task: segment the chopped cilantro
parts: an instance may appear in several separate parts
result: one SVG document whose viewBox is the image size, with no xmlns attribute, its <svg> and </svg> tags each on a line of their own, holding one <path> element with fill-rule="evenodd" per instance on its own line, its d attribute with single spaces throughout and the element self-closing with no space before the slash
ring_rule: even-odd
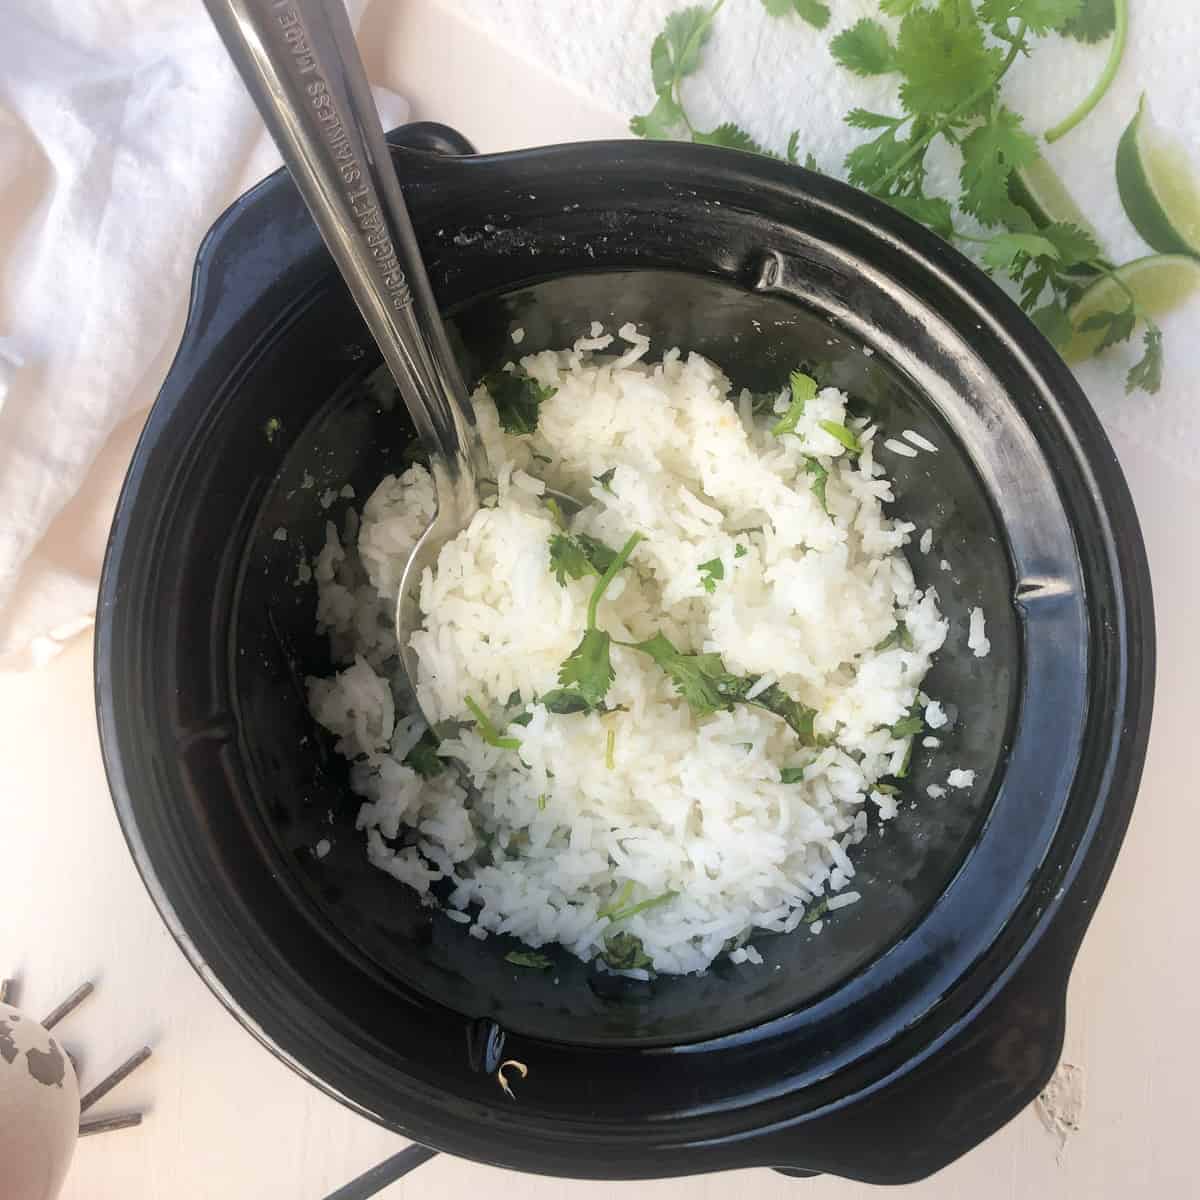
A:
<svg viewBox="0 0 1200 1200">
<path fill-rule="evenodd" d="M 820 428 L 840 443 L 852 454 L 861 454 L 862 446 L 856 435 L 846 426 L 830 420 L 822 420 L 818 423 Z"/>
<path fill-rule="evenodd" d="M 890 731 L 894 738 L 905 738 L 912 737 L 924 730 L 925 724 L 920 703 L 914 703 L 910 708 L 906 716 L 902 718 L 892 725 Z"/>
<path fill-rule="evenodd" d="M 611 484 L 616 468 L 613 467 L 593 477 L 595 481 L 599 483 L 602 488 L 610 493 L 613 491 Z"/>
<path fill-rule="evenodd" d="M 791 698 L 778 684 L 774 684 L 746 702 L 772 712 L 781 717 L 805 743 L 812 744 L 817 741 L 814 730 L 816 711 Z"/>
<path fill-rule="evenodd" d="M 738 542 L 735 546 L 734 556 L 736 560 L 746 556 L 748 552 L 746 546 Z"/>
<path fill-rule="evenodd" d="M 501 425 L 507 434 L 524 435 L 533 433 L 537 428 L 540 405 L 554 395 L 556 389 L 542 386 L 522 371 L 508 371 L 501 370 L 489 372 L 481 381 L 495 404 Z"/>
<path fill-rule="evenodd" d="M 650 640 L 633 644 L 634 648 L 650 656 L 672 680 L 676 690 L 687 702 L 696 716 L 704 716 L 722 709 L 728 709 L 752 686 L 753 680 L 737 676 L 727 671 L 719 654 L 686 654 L 679 652 L 661 630 Z"/>
<path fill-rule="evenodd" d="M 605 631 L 595 628 L 588 628 L 585 632 L 579 644 L 561 666 L 558 675 L 559 683 L 566 687 L 574 685 L 579 695 L 592 707 L 600 704 L 615 676 L 610 657 L 610 635 Z"/>
<path fill-rule="evenodd" d="M 776 683 L 749 700 L 745 697 L 757 681 L 755 676 L 738 676 L 728 671 L 718 653 L 686 654 L 679 652 L 661 631 L 647 641 L 629 644 L 634 648 L 649 655 L 670 677 L 676 689 L 697 716 L 705 716 L 720 710 L 730 709 L 737 702 L 748 703 L 779 715 L 807 744 L 816 742 L 813 725 L 816 712 L 794 700 Z"/>
<path fill-rule="evenodd" d="M 577 647 L 562 665 L 559 672 L 559 683 L 565 687 L 573 686 L 592 708 L 599 705 L 615 676 L 610 657 L 610 634 L 597 628 L 597 610 L 599 601 L 642 537 L 641 533 L 634 533 L 613 557 L 594 587 L 589 600 L 585 633 Z"/>
<path fill-rule="evenodd" d="M 566 529 L 566 520 L 556 499 L 552 496 L 546 496 L 542 498 L 544 505 L 550 513 L 556 525 L 559 529 Z"/>
<path fill-rule="evenodd" d="M 806 473 L 811 477 L 810 489 L 827 515 L 831 516 L 827 499 L 827 491 L 828 471 L 816 458 L 809 458 L 806 464 Z"/>
<path fill-rule="evenodd" d="M 631 899 L 634 888 L 633 880 L 627 880 L 614 900 L 606 906 L 599 909 L 597 913 L 597 917 L 611 917 L 613 913 L 618 911 L 627 905 Z"/>
<path fill-rule="evenodd" d="M 798 371 L 793 371 L 790 377 L 791 401 L 787 410 L 771 429 L 771 433 L 776 437 L 790 433 L 794 434 L 808 401 L 817 395 L 817 382 L 809 376 Z"/>
<path fill-rule="evenodd" d="M 659 895 L 628 906 L 619 908 L 606 914 L 614 924 L 626 920 L 634 915 L 665 903 L 675 898 L 679 894 L 671 889 Z"/>
<path fill-rule="evenodd" d="M 643 969 L 652 967 L 652 959 L 645 953 L 643 944 L 640 938 L 624 930 L 612 934 L 605 939 L 605 948 L 601 956 L 607 965 L 615 970 Z"/>
<path fill-rule="evenodd" d="M 706 592 L 711 594 L 715 592 L 717 581 L 724 579 L 724 567 L 721 558 L 715 558 L 699 565 L 699 570 L 702 576 L 701 581 L 702 586 Z"/>
<path fill-rule="evenodd" d="M 508 750 L 517 750 L 520 746 L 519 739 L 502 736 L 474 699 L 468 695 L 465 699 L 465 703 L 475 719 L 478 732 L 486 743 L 496 748 Z"/>
<path fill-rule="evenodd" d="M 786 767 L 781 769 L 781 782 L 784 784 L 795 784 L 803 781 L 806 768 L 802 767 Z"/>
<path fill-rule="evenodd" d="M 437 754 L 438 740 L 431 730 L 427 730 L 404 758 L 404 764 L 426 779 L 436 777 L 447 767 L 446 761 Z"/>
<path fill-rule="evenodd" d="M 912 650 L 914 645 L 912 637 L 904 621 L 899 621 L 889 634 L 873 647 L 873 652 L 881 652 L 898 646 L 906 650 Z"/>
<path fill-rule="evenodd" d="M 542 953 L 534 951 L 510 951 L 504 957 L 504 961 L 516 966 L 533 969 L 542 970 L 548 969 L 553 965 L 552 960 Z"/>
<path fill-rule="evenodd" d="M 552 535 L 549 541 L 549 562 L 550 568 L 560 586 L 565 586 L 568 578 L 578 580 L 589 574 L 594 574 L 595 570 L 579 542 L 569 534 L 560 532 Z"/>
<path fill-rule="evenodd" d="M 549 542 L 549 566 L 560 585 L 565 586 L 567 577 L 578 580 L 589 574 L 600 576 L 606 571 L 616 557 L 616 552 L 602 542 L 584 533 L 574 534 L 560 532 L 552 535 Z"/>
<path fill-rule="evenodd" d="M 589 711 L 593 707 L 579 690 L 565 688 L 555 688 L 540 697 L 540 701 L 549 712 L 561 715 L 569 715 Z"/>
</svg>

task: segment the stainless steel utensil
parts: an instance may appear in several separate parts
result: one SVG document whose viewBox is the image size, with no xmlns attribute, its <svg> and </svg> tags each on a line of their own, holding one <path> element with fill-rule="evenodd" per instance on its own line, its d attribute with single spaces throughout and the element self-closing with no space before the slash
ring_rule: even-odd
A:
<svg viewBox="0 0 1200 1200">
<path fill-rule="evenodd" d="M 418 592 L 423 569 L 434 563 L 442 546 L 466 526 L 480 506 L 479 483 L 486 463 L 471 407 L 437 308 L 342 0 L 205 0 L 206 6 L 392 374 L 428 453 L 437 496 L 437 513 L 412 552 L 402 576 L 396 610 L 396 631 L 402 662 L 415 692 L 417 659 L 408 642 L 420 623 Z"/>
</svg>

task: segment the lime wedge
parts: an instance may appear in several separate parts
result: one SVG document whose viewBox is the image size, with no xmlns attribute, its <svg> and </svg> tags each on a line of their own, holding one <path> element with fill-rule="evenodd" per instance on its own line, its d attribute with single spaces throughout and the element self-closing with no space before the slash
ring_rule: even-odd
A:
<svg viewBox="0 0 1200 1200">
<path fill-rule="evenodd" d="M 1098 233 L 1083 213 L 1057 174 L 1040 154 L 1026 167 L 1013 171 L 1009 178 L 1009 196 L 1012 202 L 1028 212 L 1036 227 L 1040 229 L 1054 223 L 1064 223 L 1074 225 L 1089 234 L 1101 246 L 1101 241 Z M 1096 270 L 1090 264 L 1082 264 L 1064 271 L 1084 285 L 1096 276 Z"/>
<path fill-rule="evenodd" d="M 1059 177 L 1040 154 L 1028 166 L 1014 171 L 1010 176 L 1009 187 L 1010 199 L 1028 212 L 1039 228 L 1057 222 L 1073 224 L 1098 239 L 1098 235 L 1080 209 Z"/>
<path fill-rule="evenodd" d="M 1129 298 L 1122 283 L 1133 293 L 1136 303 L 1142 311 L 1154 318 L 1166 313 L 1200 290 L 1200 260 L 1184 255 L 1153 255 L 1126 263 L 1112 273 L 1116 278 L 1105 276 L 1089 287 L 1069 310 L 1069 317 L 1076 332 L 1061 353 L 1067 362 L 1073 364 L 1087 359 L 1094 353 L 1103 333 L 1097 330 L 1080 331 L 1081 324 L 1094 314 L 1102 311 L 1119 312 L 1127 307 Z"/>
<path fill-rule="evenodd" d="M 1116 177 L 1121 200 L 1128 217 L 1149 245 L 1164 254 L 1188 254 L 1200 256 L 1200 181 L 1182 146 L 1154 126 L 1146 107 L 1146 100 L 1143 94 L 1136 113 L 1120 140 L 1116 161 Z"/>
</svg>

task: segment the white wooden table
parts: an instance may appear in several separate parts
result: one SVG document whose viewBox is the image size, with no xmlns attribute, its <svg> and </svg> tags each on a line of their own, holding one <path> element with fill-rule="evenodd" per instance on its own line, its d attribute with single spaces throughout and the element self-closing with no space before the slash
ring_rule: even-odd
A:
<svg viewBox="0 0 1200 1200">
<path fill-rule="evenodd" d="M 0 676 L 0 974 L 22 977 L 21 1004 L 41 1015 L 85 978 L 97 980 L 98 991 L 60 1030 L 81 1059 L 86 1085 L 146 1040 L 154 1046 L 154 1058 L 96 1110 L 147 1109 L 143 1127 L 81 1142 L 65 1194 L 73 1200 L 317 1199 L 400 1148 L 401 1142 L 308 1087 L 243 1031 L 195 977 L 157 918 L 129 859 L 111 808 L 94 726 L 90 636 L 82 636 L 49 666 L 33 674 Z M 904 1196 L 990 1200 L 1200 1195 L 1192 1170 L 1200 1033 L 1200 960 L 1194 902 L 1200 807 L 1192 758 L 1200 722 L 1194 682 L 1200 675 L 1196 613 L 1199 486 L 1127 445 L 1117 445 L 1145 526 L 1157 596 L 1160 649 L 1158 707 L 1141 798 L 1119 862 L 1076 967 L 1070 992 L 1066 1060 L 1081 1068 L 1084 1091 L 1081 1127 L 1062 1147 L 1028 1110 L 984 1145 L 929 1181 L 899 1191 Z M 434 0 L 387 1 L 368 14 L 363 36 L 373 77 L 413 99 L 416 117 L 453 123 L 485 150 L 624 133 L 624 116 L 598 109 L 528 65 L 506 55 Z M 462 1161 L 438 1158 L 383 1194 L 437 1200 L 485 1196 L 514 1186 L 524 1198 L 647 1197 L 701 1200 L 752 1187 L 758 1196 L 848 1200 L 871 1189 L 837 1180 L 790 1181 L 764 1173 L 649 1184 L 582 1183 L 513 1176 Z M 99 553 L 106 513 L 90 514 L 89 547 Z M 111 456 L 117 466 L 128 450 L 128 432 Z"/>
</svg>

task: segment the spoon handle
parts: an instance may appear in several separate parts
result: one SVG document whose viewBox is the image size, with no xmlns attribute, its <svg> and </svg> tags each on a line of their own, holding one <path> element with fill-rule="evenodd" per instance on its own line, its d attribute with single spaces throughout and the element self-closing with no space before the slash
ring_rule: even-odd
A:
<svg viewBox="0 0 1200 1200">
<path fill-rule="evenodd" d="M 206 6 L 400 390 L 420 437 L 437 459 L 438 484 L 450 484 L 455 504 L 472 512 L 482 451 L 471 408 L 431 289 L 342 0 L 205 0 Z"/>
</svg>

